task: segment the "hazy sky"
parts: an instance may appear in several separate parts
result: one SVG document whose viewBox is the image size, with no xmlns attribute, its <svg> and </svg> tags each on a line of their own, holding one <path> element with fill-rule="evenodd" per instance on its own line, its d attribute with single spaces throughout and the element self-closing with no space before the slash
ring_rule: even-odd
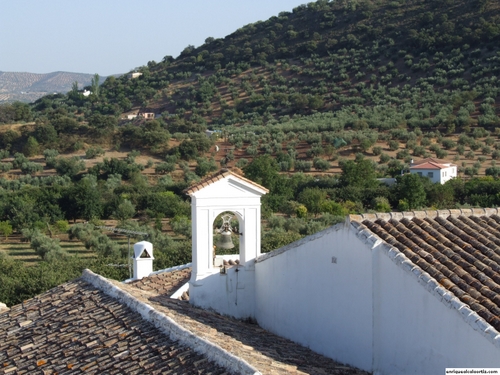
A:
<svg viewBox="0 0 500 375">
<path fill-rule="evenodd" d="M 0 71 L 46 73 L 61 71 L 107 75 L 127 72 L 152 60 L 159 62 L 166 55 L 177 57 L 187 45 L 201 46 L 207 37 L 222 38 L 243 26 L 260 20 L 264 21 L 282 11 L 290 11 L 297 6 L 309 2 L 298 0 L 42 0 L 0 0 Z"/>
</svg>

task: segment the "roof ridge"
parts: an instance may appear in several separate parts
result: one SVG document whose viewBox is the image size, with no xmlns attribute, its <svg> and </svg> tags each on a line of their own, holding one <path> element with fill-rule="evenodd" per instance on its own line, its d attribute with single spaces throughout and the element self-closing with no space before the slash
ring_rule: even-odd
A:
<svg viewBox="0 0 500 375">
<path fill-rule="evenodd" d="M 394 262 L 394 263 L 416 279 L 424 288 L 436 297 L 443 303 L 452 309 L 455 309 L 468 324 L 475 330 L 479 332 L 498 348 L 500 348 L 500 333 L 493 325 L 488 322 L 467 304 L 461 301 L 454 293 L 443 286 L 428 272 L 412 260 L 402 251 L 395 246 L 382 239 L 378 234 L 373 232 L 364 224 L 360 222 L 357 225 L 357 232 L 366 231 L 375 236 L 381 240 L 376 246 Z"/>
<path fill-rule="evenodd" d="M 379 219 L 389 220 L 394 219 L 399 221 L 404 218 L 411 219 L 415 217 L 420 218 L 434 218 L 438 217 L 461 216 L 469 217 L 470 216 L 487 216 L 500 215 L 500 207 L 494 208 L 465 208 L 451 209 L 431 210 L 399 211 L 371 213 L 355 214 L 351 214 L 347 217 L 349 222 L 361 222 L 365 220 L 372 221 Z"/>
<path fill-rule="evenodd" d="M 261 185 L 258 184 L 226 168 L 222 168 L 222 169 L 215 173 L 204 178 L 198 182 L 183 190 L 184 194 L 190 195 L 214 183 L 227 177 L 232 176 L 242 180 L 258 188 L 263 190 L 268 194 L 269 190 Z"/>
<path fill-rule="evenodd" d="M 82 279 L 89 283 L 107 295 L 112 297 L 118 300 L 140 315 L 145 320 L 151 323 L 168 335 L 173 340 L 175 340 L 212 360 L 217 364 L 235 373 L 261 375 L 260 372 L 241 358 L 236 356 L 219 346 L 205 339 L 199 337 L 159 311 L 152 306 L 140 300 L 131 294 L 115 285 L 109 280 L 85 268 L 82 275 Z"/>
</svg>

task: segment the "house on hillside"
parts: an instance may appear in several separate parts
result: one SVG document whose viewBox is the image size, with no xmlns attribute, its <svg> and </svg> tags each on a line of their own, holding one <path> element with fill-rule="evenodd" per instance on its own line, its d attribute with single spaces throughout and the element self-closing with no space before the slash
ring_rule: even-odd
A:
<svg viewBox="0 0 500 375">
<path fill-rule="evenodd" d="M 344 222 L 266 254 L 260 252 L 261 197 L 267 193 L 267 189 L 229 170 L 222 170 L 185 189 L 191 198 L 193 263 L 152 273 L 153 249 L 147 242 L 134 245 L 134 279 L 126 283 L 113 282 L 86 270 L 83 276 L 0 314 L 0 331 L 6 339 L 0 343 L 0 359 L 4 372 L 42 370 L 51 372 L 74 368 L 97 372 L 117 373 L 121 371 L 166 372 L 174 369 L 179 373 L 212 371 L 242 374 L 295 373 L 404 375 L 443 374 L 446 368 L 500 368 L 500 210 L 496 208 L 351 215 Z M 232 249 L 235 236 L 239 238 L 239 249 L 231 255 L 217 255 L 219 248 Z"/>
<path fill-rule="evenodd" d="M 155 113 L 153 112 L 143 112 L 139 113 L 139 116 L 145 119 L 150 120 L 155 119 Z"/>
<path fill-rule="evenodd" d="M 133 72 L 129 74 L 128 73 L 128 78 L 130 79 L 134 79 L 139 77 L 143 75 L 143 73 L 139 72 Z"/>
<path fill-rule="evenodd" d="M 421 176 L 428 177 L 432 182 L 437 183 L 443 184 L 447 181 L 453 178 L 457 178 L 457 165 L 453 164 L 450 162 L 443 160 L 431 158 L 427 158 L 416 162 L 412 161 L 409 169 L 411 173 L 417 174 Z"/>
</svg>

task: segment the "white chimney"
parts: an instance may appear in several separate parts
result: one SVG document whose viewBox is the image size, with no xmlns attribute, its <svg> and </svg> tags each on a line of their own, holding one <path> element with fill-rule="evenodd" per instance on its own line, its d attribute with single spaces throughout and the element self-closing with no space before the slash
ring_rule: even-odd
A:
<svg viewBox="0 0 500 375">
<path fill-rule="evenodd" d="M 133 262 L 133 279 L 138 280 L 150 275 L 153 271 L 153 259 L 154 261 L 153 252 L 153 247 L 152 243 L 146 241 L 142 241 L 137 243 L 133 246 L 134 251 Z"/>
</svg>

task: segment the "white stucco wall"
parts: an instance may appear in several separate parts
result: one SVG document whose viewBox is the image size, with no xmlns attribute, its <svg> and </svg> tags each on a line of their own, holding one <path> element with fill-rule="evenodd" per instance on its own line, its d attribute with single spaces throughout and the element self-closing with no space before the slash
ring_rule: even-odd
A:
<svg viewBox="0 0 500 375">
<path fill-rule="evenodd" d="M 426 283 L 427 278 L 422 278 L 418 271 L 401 264 L 401 259 L 393 261 L 386 251 L 375 247 L 373 268 L 374 284 L 374 374 L 397 375 L 444 374 L 445 368 L 500 368 L 500 349 L 477 329 L 486 325 L 474 324 L 474 328 L 455 306 L 463 305 L 455 298 L 452 302 L 442 301 L 435 289 L 437 285 L 433 280 Z M 463 312 L 471 312 L 466 308 Z"/>
<path fill-rule="evenodd" d="M 205 277 L 197 283 L 190 282 L 189 293 L 190 291 L 190 301 L 194 301 L 193 305 L 206 309 L 214 310 L 222 314 L 232 316 L 238 319 L 255 318 L 255 270 L 252 264 L 249 268 L 248 264 L 247 266 L 233 266 L 226 269 L 226 274 L 221 274 L 219 268 L 213 268 L 210 275 L 205 275 Z"/>
<path fill-rule="evenodd" d="M 406 258 L 366 230 L 359 232 L 350 224 L 336 226 L 258 258 L 256 264 L 256 320 L 262 327 L 336 360 L 372 372 L 376 375 L 401 375 L 442 374 L 445 368 L 500 368 L 500 335 L 473 311 L 438 285 L 436 281 L 410 262 Z"/>
<path fill-rule="evenodd" d="M 439 183 L 443 184 L 447 181 L 453 178 L 457 177 L 457 166 L 449 166 L 451 167 L 440 169 L 410 169 L 410 172 L 416 174 L 420 173 L 423 177 L 427 177 L 434 183 Z M 429 172 L 432 172 L 433 177 L 429 177 Z"/>
<path fill-rule="evenodd" d="M 343 223 L 296 242 L 272 253 L 261 255 L 256 264 L 256 318 L 259 325 L 279 335 L 290 339 L 342 363 L 347 363 L 366 370 L 372 370 L 372 297 L 371 250 L 352 231 L 348 231 Z"/>
</svg>

